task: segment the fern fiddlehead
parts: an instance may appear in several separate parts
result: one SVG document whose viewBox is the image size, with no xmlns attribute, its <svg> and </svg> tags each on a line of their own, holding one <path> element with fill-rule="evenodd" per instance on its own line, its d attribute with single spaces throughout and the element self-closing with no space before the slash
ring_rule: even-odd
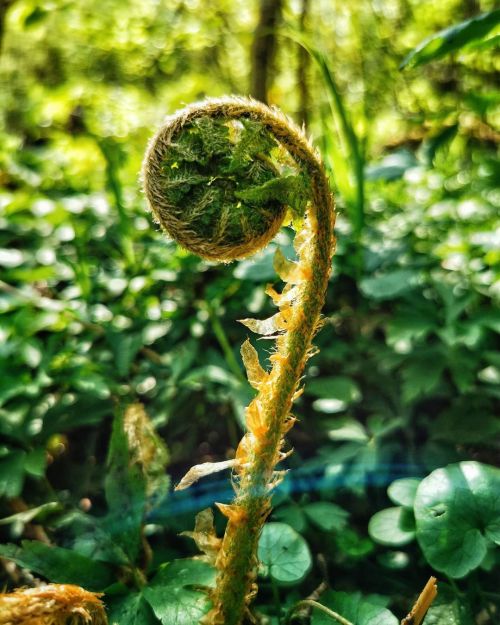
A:
<svg viewBox="0 0 500 625">
<path fill-rule="evenodd" d="M 311 352 L 311 341 L 318 327 L 329 275 L 334 246 L 334 203 L 320 158 L 301 131 L 278 111 L 246 98 L 226 97 L 189 106 L 167 119 L 150 143 L 143 165 L 144 190 L 153 215 L 169 235 L 190 251 L 208 259 L 226 261 L 245 257 L 263 247 L 276 233 L 290 209 L 295 218 L 303 214 L 302 227 L 294 239 L 299 262 L 293 263 L 278 254 L 275 264 L 279 277 L 286 283 L 281 293 L 268 286 L 267 291 L 279 309 L 278 313 L 264 322 L 244 320 L 245 325 L 259 333 L 276 336 L 276 351 L 269 357 L 273 367 L 268 372 L 260 365 L 256 351 L 247 340 L 241 349 L 250 384 L 259 392 L 246 409 L 247 432 L 238 446 L 233 467 L 236 496 L 230 505 L 217 504 L 229 521 L 215 562 L 218 572 L 216 587 L 212 594 L 213 608 L 203 621 L 211 625 L 239 625 L 255 592 L 258 537 L 271 508 L 270 493 L 281 477 L 275 466 L 283 459 L 284 436 L 296 420 L 290 413 L 293 402 L 300 392 L 299 386 L 305 363 Z"/>
</svg>

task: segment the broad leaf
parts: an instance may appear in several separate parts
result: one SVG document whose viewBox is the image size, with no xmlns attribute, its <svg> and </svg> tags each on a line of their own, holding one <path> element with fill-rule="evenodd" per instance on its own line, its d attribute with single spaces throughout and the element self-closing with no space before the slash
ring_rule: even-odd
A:
<svg viewBox="0 0 500 625">
<path fill-rule="evenodd" d="M 114 421 L 108 457 L 108 470 L 105 481 L 105 491 L 109 512 L 103 524 L 106 530 L 127 555 L 132 564 L 139 554 L 141 540 L 141 531 L 146 505 L 146 479 L 138 463 L 133 463 L 132 455 L 124 428 L 124 415 L 118 412 Z"/>
<path fill-rule="evenodd" d="M 198 589 L 202 587 L 213 587 L 215 579 L 215 570 L 205 562 L 186 559 L 188 560 L 179 560 L 163 565 L 144 591 L 143 595 L 151 606 L 156 616 L 165 625 L 193 625 L 198 623 L 202 616 L 208 612 L 210 605 L 207 594 Z"/>
<path fill-rule="evenodd" d="M 106 332 L 106 338 L 113 352 L 114 360 L 117 372 L 119 376 L 128 376 L 131 365 L 143 343 L 141 334 L 135 333 L 126 334 L 123 332 L 119 332 L 108 329 Z"/>
<path fill-rule="evenodd" d="M 416 67 L 442 57 L 454 51 L 458 50 L 471 43 L 485 38 L 500 22 L 500 9 L 495 11 L 487 12 L 443 30 L 425 39 L 419 46 L 409 53 L 402 63 L 400 68 L 409 67 Z"/>
<path fill-rule="evenodd" d="M 339 506 L 329 502 L 313 502 L 302 507 L 302 509 L 310 521 L 312 523 L 324 531 L 339 531 L 345 528 L 349 514 L 348 512 Z"/>
<path fill-rule="evenodd" d="M 259 541 L 258 556 L 261 563 L 266 568 L 269 575 L 277 582 L 296 583 L 302 580 L 311 568 L 312 560 L 309 548 L 305 540 L 291 527 L 283 523 L 269 523 L 265 526 Z"/>
<path fill-rule="evenodd" d="M 399 621 L 390 611 L 383 607 L 365 600 L 359 592 L 351 593 L 328 591 L 321 596 L 321 603 L 349 621 L 356 625 L 398 625 Z M 311 625 L 332 625 L 335 621 L 325 613 L 315 609 L 312 614 Z"/>
<path fill-rule="evenodd" d="M 142 593 L 130 593 L 132 594 L 106 597 L 106 604 L 109 622 L 110 625 L 158 625 L 158 621 L 148 603 Z"/>
<path fill-rule="evenodd" d="M 0 459 L 0 497 L 4 496 L 8 498 L 13 498 L 18 496 L 22 490 L 24 482 L 24 464 L 26 456 L 26 452 L 17 450 L 12 452 Z"/>
<path fill-rule="evenodd" d="M 311 395 L 315 396 L 319 398 L 337 399 L 347 404 L 352 402 L 359 401 L 361 397 L 361 393 L 357 384 L 350 378 L 343 376 L 322 377 L 309 380 L 306 386 L 306 392 Z"/>
<path fill-rule="evenodd" d="M 388 495 L 392 502 L 397 505 L 412 509 L 420 480 L 416 478 L 403 478 L 393 481 L 388 488 Z"/>
<path fill-rule="evenodd" d="M 411 542 L 415 536 L 413 516 L 410 511 L 401 507 L 392 507 L 377 512 L 370 520 L 368 528 L 369 533 L 372 539 L 383 545 L 396 547 L 405 545 Z"/>
<path fill-rule="evenodd" d="M 114 581 L 114 573 L 111 567 L 102 562 L 92 560 L 72 550 L 48 545 L 35 541 L 23 541 L 21 547 L 12 544 L 0 545 L 0 556 L 12 560 L 17 564 L 47 578 L 50 582 L 76 584 L 92 591 L 102 591 Z"/>
<path fill-rule="evenodd" d="M 48 502 L 37 507 L 13 514 L 7 517 L 0 519 L 0 525 L 7 525 L 13 523 L 18 523 L 25 524 L 35 520 L 39 521 L 56 512 L 58 512 L 62 509 L 62 505 L 58 502 Z"/>
<path fill-rule="evenodd" d="M 377 275 L 373 277 L 368 277 L 361 280 L 360 284 L 360 288 L 363 294 L 370 299 L 379 300 L 391 299 L 401 295 L 412 289 L 416 285 L 418 277 L 418 273 L 411 269 L 395 269 L 395 270 Z"/>
<path fill-rule="evenodd" d="M 471 461 L 452 465 L 434 471 L 419 484 L 414 506 L 416 521 L 417 538 L 426 558 L 431 566 L 454 578 L 462 577 L 479 566 L 492 542 L 500 545 L 500 469 Z"/>
<path fill-rule="evenodd" d="M 428 611 L 423 621 L 423 625 L 475 625 L 476 621 L 473 617 L 471 607 L 471 597 L 465 594 L 458 599 L 450 587 L 438 583 L 439 591 L 437 596 Z"/>
<path fill-rule="evenodd" d="M 423 621 L 423 625 L 474 625 L 475 621 L 472 616 L 469 607 L 464 599 L 450 599 L 447 601 L 439 601 L 439 594 L 438 599 L 430 608 Z"/>
<path fill-rule="evenodd" d="M 436 388 L 440 381 L 445 364 L 443 357 L 437 350 L 427 350 L 427 352 L 418 356 L 414 355 L 404 364 L 401 371 L 403 379 L 402 392 L 403 398 L 406 403 L 410 403 L 419 397 L 428 395 Z"/>
</svg>

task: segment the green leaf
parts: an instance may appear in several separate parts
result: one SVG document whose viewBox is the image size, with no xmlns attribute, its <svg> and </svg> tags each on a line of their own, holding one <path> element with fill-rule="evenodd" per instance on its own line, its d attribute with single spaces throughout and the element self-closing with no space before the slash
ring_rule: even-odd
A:
<svg viewBox="0 0 500 625">
<path fill-rule="evenodd" d="M 408 510 L 399 506 L 385 509 L 378 512 L 371 517 L 368 528 L 368 532 L 373 540 L 380 544 L 393 547 L 402 546 L 412 542 L 415 536 L 413 514 Z"/>
<path fill-rule="evenodd" d="M 296 216 L 303 216 L 310 194 L 310 182 L 303 174 L 295 175 L 290 174 L 269 180 L 262 184 L 257 186 L 251 186 L 239 191 L 235 191 L 235 197 L 244 200 L 259 202 L 263 202 L 275 200 L 290 207 Z"/>
<path fill-rule="evenodd" d="M 406 342 L 418 341 L 424 338 L 432 331 L 435 325 L 433 320 L 421 314 L 400 314 L 391 319 L 387 324 L 386 330 L 387 344 L 393 347 L 397 346 L 401 342 L 408 343 Z"/>
<path fill-rule="evenodd" d="M 329 420 L 327 423 L 328 428 L 327 433 L 329 439 L 336 441 L 350 441 L 364 444 L 369 441 L 370 437 L 363 424 L 356 420 L 348 417 L 344 418 L 338 418 Z M 316 405 L 320 400 L 318 402 L 314 402 L 313 406 L 316 407 Z"/>
<path fill-rule="evenodd" d="M 110 625 L 157 625 L 158 621 L 155 616 L 150 606 L 144 597 L 142 593 L 133 593 L 126 595 L 110 596 L 106 595 L 106 603 L 108 618 Z"/>
<path fill-rule="evenodd" d="M 106 338 L 113 351 L 117 373 L 121 376 L 128 376 L 131 365 L 143 343 L 141 334 L 126 334 L 108 329 L 106 333 Z"/>
<path fill-rule="evenodd" d="M 406 403 L 410 403 L 419 398 L 430 394 L 439 383 L 445 364 L 442 355 L 438 352 L 429 350 L 428 353 L 417 356 L 412 355 L 411 359 L 403 365 L 402 372 L 403 381 L 402 392 L 403 397 Z"/>
<path fill-rule="evenodd" d="M 390 181 L 402 178 L 405 172 L 409 169 L 418 165 L 418 162 L 413 153 L 407 150 L 400 150 L 387 155 L 380 161 L 374 164 L 365 167 L 365 176 L 367 180 L 381 180 Z"/>
<path fill-rule="evenodd" d="M 82 392 L 101 399 L 106 399 L 110 397 L 110 392 L 109 387 L 105 378 L 97 374 L 81 373 L 78 377 L 74 378 L 73 381 L 75 388 Z"/>
<path fill-rule="evenodd" d="M 267 570 L 268 574 L 277 582 L 290 583 L 298 583 L 305 577 L 312 565 L 311 553 L 305 540 L 291 527 L 283 523 L 267 523 L 264 528 L 259 541 L 258 552 L 259 561 Z"/>
<path fill-rule="evenodd" d="M 367 557 L 375 548 L 374 543 L 368 538 L 360 535 L 353 529 L 348 527 L 342 532 L 335 535 L 335 539 L 338 549 L 352 559 L 362 559 Z"/>
<path fill-rule="evenodd" d="M 371 277 L 363 278 L 360 282 L 360 288 L 363 294 L 370 299 L 379 300 L 385 300 L 394 298 L 407 292 L 414 288 L 417 283 L 419 274 L 412 269 L 397 269 Z"/>
<path fill-rule="evenodd" d="M 347 404 L 361 400 L 361 393 L 357 384 L 350 378 L 342 376 L 335 377 L 320 377 L 315 379 L 309 380 L 306 386 L 306 393 L 319 398 L 337 399 Z"/>
<path fill-rule="evenodd" d="M 207 594 L 199 590 L 199 586 L 213 587 L 215 582 L 215 570 L 205 562 L 187 559 L 179 560 L 163 565 L 144 591 L 143 595 L 151 606 L 156 616 L 165 625 L 193 625 L 198 623 L 202 616 L 208 612 L 210 605 Z"/>
<path fill-rule="evenodd" d="M 476 462 L 470 461 L 456 464 L 434 471 L 419 484 L 414 506 L 418 541 L 430 565 L 451 577 L 458 578 L 462 577 L 480 565 L 491 543 L 500 544 L 500 469 Z"/>
<path fill-rule="evenodd" d="M 349 514 L 348 512 L 339 506 L 329 502 L 313 502 L 302 507 L 302 509 L 310 521 L 319 528 L 325 531 L 339 531 L 345 528 Z"/>
<path fill-rule="evenodd" d="M 401 64 L 401 68 L 409 67 L 413 68 L 444 56 L 454 51 L 458 50 L 475 41 L 483 39 L 500 23 L 500 10 L 490 11 L 470 19 L 462 22 L 446 29 L 442 30 L 426 39 L 418 46 L 408 54 Z"/>
<path fill-rule="evenodd" d="M 128 556 L 131 563 L 135 562 L 140 550 L 141 540 L 141 532 L 146 506 L 146 479 L 139 464 L 132 464 L 127 438 L 124 428 L 124 415 L 120 412 L 115 416 L 108 457 L 108 469 L 105 481 L 105 493 L 109 511 L 104 523 L 105 528 Z"/>
<path fill-rule="evenodd" d="M 393 481 L 388 488 L 388 495 L 392 502 L 397 505 L 404 506 L 402 507 L 413 509 L 413 506 L 418 486 L 421 480 L 416 478 L 403 478 Z"/>
<path fill-rule="evenodd" d="M 459 599 L 454 595 L 454 593 L 446 587 L 439 588 L 438 595 L 426 614 L 423 625 L 475 625 L 476 621 L 473 617 L 470 602 L 470 597 L 465 595 Z"/>
<path fill-rule="evenodd" d="M 0 525 L 7 525 L 13 523 L 20 523 L 25 524 L 35 520 L 39 521 L 45 518 L 51 514 L 59 511 L 62 509 L 62 505 L 58 502 L 48 502 L 37 507 L 14 514 L 4 518 L 0 519 Z"/>
<path fill-rule="evenodd" d="M 0 495 L 10 499 L 16 497 L 21 493 L 24 482 L 24 464 L 26 456 L 25 451 L 11 451 L 7 456 L 0 459 Z"/>
<path fill-rule="evenodd" d="M 443 440 L 458 444 L 479 444 L 495 446 L 500 434 L 500 420 L 493 414 L 494 406 L 486 407 L 479 405 L 475 406 L 471 403 L 461 402 L 455 407 L 442 413 L 433 423 L 431 432 L 433 440 Z M 486 412 L 491 409 L 491 413 Z"/>
<path fill-rule="evenodd" d="M 35 477 L 44 477 L 45 473 L 46 466 L 47 460 L 47 456 L 45 448 L 41 447 L 29 452 L 26 456 L 24 463 L 24 468 L 27 473 Z"/>
<path fill-rule="evenodd" d="M 278 507 L 273 514 L 273 519 L 284 523 L 290 526 L 295 530 L 300 533 L 306 529 L 307 523 L 303 508 L 296 504 L 290 504 L 292 505 L 280 506 Z"/>
<path fill-rule="evenodd" d="M 102 562 L 95 561 L 71 550 L 35 541 L 23 541 L 21 547 L 12 544 L 0 545 L 0 556 L 10 559 L 19 565 L 41 575 L 53 583 L 63 583 L 76 584 L 92 591 L 102 591 L 114 581 L 114 573 L 111 567 Z"/>
<path fill-rule="evenodd" d="M 365 600 L 359 592 L 351 593 L 327 591 L 321 597 L 321 603 L 349 621 L 356 625 L 399 625 L 399 621 L 390 611 L 383 607 Z M 311 625 L 332 625 L 336 622 L 325 613 L 315 609 L 312 614 Z"/>
</svg>

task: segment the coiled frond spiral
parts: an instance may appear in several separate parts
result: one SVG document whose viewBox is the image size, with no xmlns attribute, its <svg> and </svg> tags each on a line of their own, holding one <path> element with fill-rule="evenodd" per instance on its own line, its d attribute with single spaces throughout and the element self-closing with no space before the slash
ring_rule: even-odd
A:
<svg viewBox="0 0 500 625">
<path fill-rule="evenodd" d="M 229 105 L 229 100 L 219 100 L 220 109 L 212 100 L 200 106 L 191 106 L 168 118 L 150 144 L 144 163 L 143 174 L 145 192 L 155 219 L 169 235 L 187 249 L 204 258 L 225 261 L 243 258 L 262 248 L 274 237 L 284 220 L 288 206 L 298 212 L 303 211 L 307 200 L 306 177 L 304 173 L 291 173 L 289 164 L 283 162 L 283 153 L 278 142 L 261 121 L 247 115 L 236 117 L 224 115 L 224 107 Z"/>
<path fill-rule="evenodd" d="M 285 434 L 296 421 L 290 412 L 294 400 L 300 393 L 299 385 L 306 361 L 312 351 L 311 341 L 320 324 L 320 313 L 326 291 L 334 245 L 334 205 L 320 157 L 302 132 L 279 111 L 247 98 L 225 97 L 191 105 L 168 118 L 149 144 L 143 166 L 144 188 L 151 211 L 164 230 L 184 247 L 207 259 L 228 261 L 245 257 L 260 249 L 274 236 L 287 215 L 303 225 L 294 240 L 299 262 L 292 262 L 277 254 L 274 267 L 285 286 L 281 293 L 270 286 L 266 290 L 278 308 L 277 314 L 265 321 L 247 319 L 242 322 L 253 331 L 276 339 L 276 351 L 269 357 L 273 367 L 268 371 L 260 365 L 256 350 L 247 340 L 242 347 L 242 356 L 250 383 L 258 392 L 246 410 L 247 431 L 240 443 L 232 466 L 235 497 L 231 505 L 218 504 L 219 509 L 229 519 L 217 556 L 211 555 L 218 570 L 217 584 L 212 594 L 213 607 L 203 622 L 209 625 L 240 625 L 255 591 L 258 538 L 270 510 L 270 493 L 282 476 L 274 467 L 287 455 L 282 451 Z M 205 465 L 199 465 L 186 482 L 192 483 L 193 476 L 211 472 Z M 224 469 L 228 463 L 217 463 Z"/>
</svg>

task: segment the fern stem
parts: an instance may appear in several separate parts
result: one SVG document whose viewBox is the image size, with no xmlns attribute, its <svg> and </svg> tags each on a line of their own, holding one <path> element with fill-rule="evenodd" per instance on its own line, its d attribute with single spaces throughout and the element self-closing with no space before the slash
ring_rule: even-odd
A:
<svg viewBox="0 0 500 625">
<path fill-rule="evenodd" d="M 311 341 L 319 326 L 319 320 L 329 277 L 334 246 L 334 204 L 322 163 L 317 153 L 302 132 L 280 112 L 251 99 L 231 97 L 210 100 L 189 106 L 169 120 L 154 138 L 146 155 L 144 171 L 145 189 L 152 208 L 159 193 L 154 176 L 161 173 L 161 155 L 182 127 L 201 117 L 231 120 L 249 119 L 261 123 L 294 160 L 299 170 L 305 173 L 310 181 L 310 200 L 304 223 L 304 231 L 296 235 L 302 238 L 298 251 L 299 261 L 294 268 L 295 278 L 288 280 L 296 285 L 292 304 L 282 310 L 286 331 L 278 336 L 271 371 L 266 374 L 257 396 L 247 409 L 247 425 L 249 430 L 238 447 L 244 459 L 235 474 L 236 497 L 230 506 L 218 506 L 229 519 L 216 563 L 218 574 L 216 586 L 211 595 L 213 608 L 202 622 L 208 625 L 240 625 L 256 589 L 257 545 L 265 520 L 271 509 L 270 494 L 279 477 L 274 468 L 280 460 L 284 436 L 293 423 L 290 412 L 311 347 Z"/>
</svg>

